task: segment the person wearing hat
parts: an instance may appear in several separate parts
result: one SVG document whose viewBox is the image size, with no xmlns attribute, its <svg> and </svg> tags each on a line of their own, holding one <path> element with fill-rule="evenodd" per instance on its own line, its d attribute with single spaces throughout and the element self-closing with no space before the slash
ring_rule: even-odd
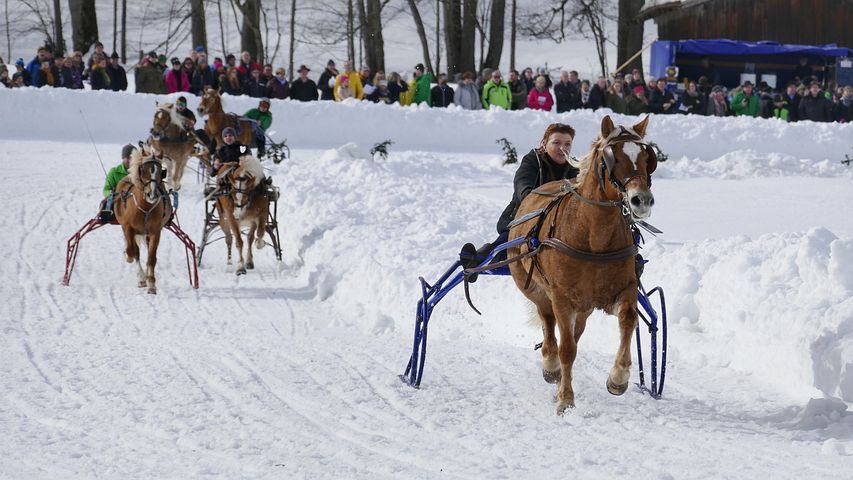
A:
<svg viewBox="0 0 853 480">
<path fill-rule="evenodd" d="M 270 107 L 270 100 L 267 98 L 261 98 L 258 107 L 247 111 L 244 116 L 255 121 L 258 128 L 255 128 L 256 143 L 258 150 L 258 156 L 261 157 L 265 154 L 265 131 L 271 126 L 273 119 L 272 114 L 269 109 Z"/>
<path fill-rule="evenodd" d="M 640 115 L 648 112 L 648 103 L 645 94 L 645 89 L 643 85 L 635 85 L 631 92 L 631 96 L 626 101 L 627 114 L 632 115 Z"/>
<path fill-rule="evenodd" d="M 291 85 L 290 98 L 303 102 L 315 101 L 318 100 L 318 88 L 314 81 L 307 77 L 310 70 L 307 66 L 301 65 L 298 70 L 299 76 Z"/>
<path fill-rule="evenodd" d="M 431 85 L 433 78 L 432 72 L 425 72 L 424 64 L 420 63 L 414 67 L 414 81 L 415 85 L 412 102 L 414 104 L 426 103 L 427 105 L 432 106 L 431 89 Z"/>
<path fill-rule="evenodd" d="M 170 60 L 171 64 L 171 68 L 166 72 L 165 77 L 166 93 L 170 94 L 178 92 L 188 92 L 190 88 L 190 82 L 185 71 L 182 67 L 182 62 L 176 57 L 174 57 Z"/>
<path fill-rule="evenodd" d="M 141 59 L 135 70 L 136 93 L 166 94 L 166 90 L 163 72 L 158 63 L 158 57 L 155 51 L 151 51 L 145 58 Z"/>
<path fill-rule="evenodd" d="M 222 132 L 223 145 L 217 150 L 214 158 L 212 176 L 218 171 L 223 164 L 230 163 L 239 162 L 240 157 L 251 153 L 249 148 L 237 141 L 235 128 L 230 127 L 226 127 Z"/>
<path fill-rule="evenodd" d="M 817 81 L 813 81 L 809 86 L 807 92 L 802 98 L 798 107 L 798 121 L 809 120 L 816 122 L 831 122 L 833 105 L 831 100 L 828 99 L 822 94 L 820 85 Z"/>
<path fill-rule="evenodd" d="M 285 74 L 285 68 L 279 67 L 271 79 L 267 83 L 267 94 L 269 98 L 282 99 L 290 98 L 291 93 L 291 84 L 287 80 Z"/>
<path fill-rule="evenodd" d="M 25 67 L 25 63 L 22 58 L 18 58 L 15 63 L 16 72 L 13 76 L 13 82 L 16 75 L 22 78 L 26 87 L 32 85 L 31 77 L 29 71 Z"/>
<path fill-rule="evenodd" d="M 729 115 L 729 109 L 727 99 L 727 94 L 724 87 L 717 85 L 712 88 L 707 101 L 707 106 L 706 115 L 711 116 L 724 117 Z"/>
<path fill-rule="evenodd" d="M 185 96 L 179 96 L 175 102 L 175 112 L 179 115 L 185 129 L 188 131 L 193 129 L 197 121 L 194 114 L 187 106 L 187 100 Z"/>
<path fill-rule="evenodd" d="M 115 52 L 113 52 L 110 57 L 110 61 L 107 65 L 107 72 L 110 78 L 110 89 L 114 91 L 123 91 L 127 90 L 128 83 L 127 82 L 127 77 L 125 69 L 119 64 L 119 55 Z"/>
<path fill-rule="evenodd" d="M 758 96 L 753 93 L 753 84 L 747 80 L 743 84 L 740 90 L 734 94 L 730 106 L 732 112 L 737 116 L 746 116 L 757 117 L 760 112 L 760 101 Z"/>
<path fill-rule="evenodd" d="M 335 63 L 331 58 L 327 63 L 327 65 L 320 77 L 318 81 L 318 86 L 321 92 L 320 100 L 335 100 L 334 91 L 335 89 L 336 79 L 339 73 L 335 67 Z"/>
<path fill-rule="evenodd" d="M 127 144 L 122 148 L 121 152 L 122 162 L 110 169 L 106 176 L 105 182 L 103 188 L 103 194 L 105 199 L 102 203 L 101 211 L 99 216 L 100 220 L 104 223 L 110 222 L 114 217 L 113 209 L 114 193 L 120 181 L 128 175 L 128 170 L 130 163 L 131 155 L 137 149 L 133 145 Z"/>
<path fill-rule="evenodd" d="M 352 94 L 351 97 L 359 100 L 363 99 L 364 94 L 359 74 L 352 69 L 352 64 L 350 60 L 347 60 L 344 64 L 343 72 L 337 76 L 335 86 L 335 101 L 341 101 L 346 99 L 340 95 L 342 91 L 351 90 Z M 347 81 L 347 87 L 341 89 L 344 77 Z"/>
</svg>

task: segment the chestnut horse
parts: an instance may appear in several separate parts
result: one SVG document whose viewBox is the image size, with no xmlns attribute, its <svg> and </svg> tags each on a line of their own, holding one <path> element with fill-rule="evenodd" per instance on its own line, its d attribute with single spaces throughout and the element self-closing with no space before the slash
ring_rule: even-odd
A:
<svg viewBox="0 0 853 480">
<path fill-rule="evenodd" d="M 555 202 L 555 207 L 545 210 L 544 228 L 538 235 L 543 247 L 538 255 L 511 264 L 510 268 L 516 285 L 535 306 L 543 329 L 543 376 L 548 383 L 557 383 L 558 415 L 574 405 L 572 366 L 576 356 L 578 342 L 585 329 L 587 319 L 595 308 L 619 317 L 620 341 L 615 360 L 605 384 L 610 394 L 621 395 L 626 391 L 630 375 L 632 335 L 637 325 L 637 302 L 638 280 L 635 264 L 636 248 L 631 227 L 634 220 L 646 219 L 655 201 L 650 190 L 651 176 L 657 161 L 653 151 L 643 140 L 649 120 L 649 116 L 632 127 L 615 126 L 608 115 L 602 119 L 600 135 L 594 141 L 590 152 L 583 158 L 569 161 L 580 170 L 576 183 L 554 182 L 543 185 L 523 200 L 516 214 L 517 218 Z M 509 240 L 528 234 L 529 229 L 521 224 L 510 229 Z M 521 246 L 510 249 L 509 257 L 521 253 Z M 554 199 L 554 191 L 566 193 L 558 201 Z M 555 334 L 555 326 L 559 327 L 559 347 Z"/>
<path fill-rule="evenodd" d="M 169 183 L 176 192 L 181 189 L 181 180 L 185 170 L 187 162 L 190 156 L 197 156 L 209 164 L 209 152 L 205 151 L 197 154 L 195 150 L 195 145 L 202 142 L 197 138 L 193 130 L 185 126 L 180 115 L 176 110 L 174 105 L 169 103 L 163 104 L 157 103 L 153 123 L 148 142 L 156 151 L 161 152 L 169 174 Z"/>
<path fill-rule="evenodd" d="M 168 199 L 164 184 L 162 153 L 158 157 L 143 147 L 139 150 L 134 151 L 131 157 L 128 176 L 121 180 L 116 189 L 116 197 L 114 207 L 116 219 L 123 229 L 126 245 L 126 259 L 128 263 L 136 262 L 138 269 L 138 287 L 148 287 L 148 294 L 156 294 L 155 268 L 157 251 L 162 230 L 172 216 L 172 207 Z M 140 248 L 144 241 L 147 248 L 147 273 L 142 270 L 140 259 Z"/>
<path fill-rule="evenodd" d="M 236 274 L 241 275 L 246 274 L 246 268 L 254 269 L 252 245 L 254 241 L 256 249 L 262 249 L 265 244 L 263 238 L 265 232 L 269 209 L 269 199 L 266 194 L 266 184 L 264 171 L 259 160 L 251 155 L 243 155 L 237 164 L 226 164 L 221 167 L 217 176 L 220 188 L 230 192 L 228 195 L 219 195 L 216 206 L 227 248 L 227 263 L 231 265 L 231 254 L 232 236 L 236 237 L 236 244 L 239 259 Z M 241 228 L 247 228 L 247 258 L 244 264 Z"/>
<path fill-rule="evenodd" d="M 218 91 L 213 88 L 207 88 L 197 109 L 200 116 L 208 116 L 204 129 L 210 139 L 215 139 L 217 148 L 222 147 L 223 141 L 221 134 L 226 127 L 233 127 L 237 132 L 237 141 L 249 147 L 255 144 L 255 135 L 253 127 L 253 122 L 248 120 L 240 120 L 237 114 L 225 113 L 223 101 Z"/>
</svg>

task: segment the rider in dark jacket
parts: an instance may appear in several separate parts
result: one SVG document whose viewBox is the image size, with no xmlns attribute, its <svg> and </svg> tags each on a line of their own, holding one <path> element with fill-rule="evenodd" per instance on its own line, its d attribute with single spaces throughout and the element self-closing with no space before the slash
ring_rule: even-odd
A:
<svg viewBox="0 0 853 480">
<path fill-rule="evenodd" d="M 570 125 L 555 123 L 547 127 L 539 146 L 524 156 L 514 177 L 514 191 L 512 199 L 499 218 L 496 228 L 499 235 L 493 243 L 487 243 L 476 250 L 471 242 L 463 246 L 460 257 L 464 269 L 479 265 L 489 254 L 494 247 L 508 241 L 509 225 L 515 217 L 518 208 L 525 197 L 541 185 L 556 180 L 575 178 L 580 171 L 569 163 L 569 155 L 575 131 Z M 496 256 L 494 262 L 506 259 L 505 250 Z M 468 281 L 474 281 L 476 277 L 470 276 Z"/>
<path fill-rule="evenodd" d="M 232 163 L 239 162 L 240 157 L 251 153 L 250 149 L 236 140 L 236 132 L 234 128 L 230 127 L 226 127 L 222 132 L 224 145 L 219 148 L 216 152 L 213 164 L 213 169 L 212 176 L 226 163 Z"/>
</svg>

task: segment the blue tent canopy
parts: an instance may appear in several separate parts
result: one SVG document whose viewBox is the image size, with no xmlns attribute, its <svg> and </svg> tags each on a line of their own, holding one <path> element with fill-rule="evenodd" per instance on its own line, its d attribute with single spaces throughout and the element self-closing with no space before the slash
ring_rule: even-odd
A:
<svg viewBox="0 0 853 480">
<path fill-rule="evenodd" d="M 769 73 L 774 73 L 782 80 L 787 80 L 801 57 L 809 57 L 809 63 L 824 65 L 829 58 L 834 62 L 835 58 L 853 56 L 851 49 L 830 44 L 822 46 L 788 45 L 769 41 L 755 42 L 745 42 L 724 39 L 704 40 L 658 41 L 651 46 L 651 75 L 657 78 L 666 76 L 666 66 L 679 65 L 679 76 L 694 79 L 690 74 L 700 58 L 707 57 L 719 72 L 723 85 L 733 86 L 739 83 L 739 73 L 743 71 L 743 65 L 749 63 L 758 65 L 757 69 Z M 722 63 L 730 66 L 721 68 Z"/>
</svg>

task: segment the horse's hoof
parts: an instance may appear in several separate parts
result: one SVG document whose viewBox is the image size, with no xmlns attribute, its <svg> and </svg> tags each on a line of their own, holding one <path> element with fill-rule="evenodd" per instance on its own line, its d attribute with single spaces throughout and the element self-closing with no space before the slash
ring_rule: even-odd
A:
<svg viewBox="0 0 853 480">
<path fill-rule="evenodd" d="M 247 272 L 245 268 L 241 268 L 236 271 L 236 275 L 245 275 Z"/>
<path fill-rule="evenodd" d="M 156 288 L 149 288 L 147 291 L 148 294 L 155 295 L 157 294 Z"/>
<path fill-rule="evenodd" d="M 139 288 L 143 288 L 147 287 L 147 281 L 143 280 L 138 282 L 138 286 Z"/>
<path fill-rule="evenodd" d="M 629 383 L 627 382 L 622 385 L 614 385 L 611 381 L 609 377 L 608 378 L 606 384 L 608 392 L 615 396 L 619 396 L 625 393 L 628 387 Z"/>
<path fill-rule="evenodd" d="M 575 408 L 575 406 L 573 402 L 561 402 L 558 406 L 556 412 L 558 416 L 562 416 L 565 414 L 566 410 Z"/>
<path fill-rule="evenodd" d="M 253 262 L 248 262 L 246 265 L 247 269 L 254 269 L 254 265 Z"/>
<path fill-rule="evenodd" d="M 561 378 L 561 370 L 559 369 L 555 371 L 548 371 L 543 369 L 543 377 L 546 382 L 552 384 L 556 384 L 560 382 Z"/>
</svg>

